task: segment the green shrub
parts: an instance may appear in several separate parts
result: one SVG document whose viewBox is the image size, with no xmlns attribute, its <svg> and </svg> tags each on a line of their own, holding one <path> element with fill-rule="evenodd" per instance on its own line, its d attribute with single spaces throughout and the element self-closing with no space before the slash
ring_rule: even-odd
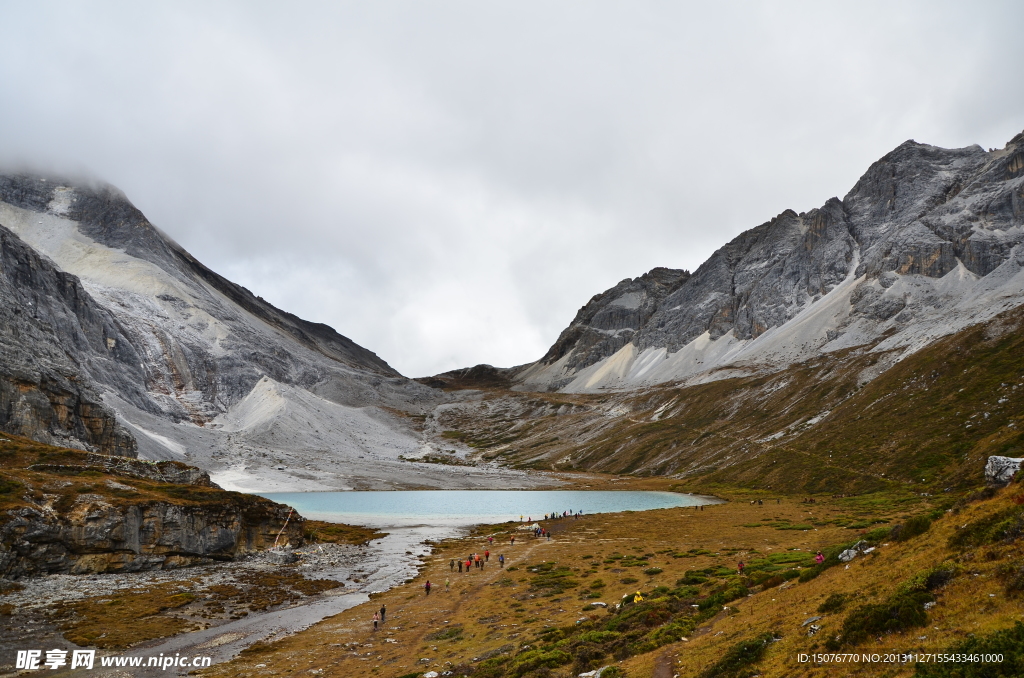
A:
<svg viewBox="0 0 1024 678">
<path fill-rule="evenodd" d="M 918 573 L 900 587 L 899 591 L 908 593 L 918 591 L 933 591 L 944 586 L 963 570 L 960 566 L 952 562 L 946 562 Z"/>
<path fill-rule="evenodd" d="M 824 614 L 833 613 L 841 611 L 845 606 L 849 599 L 848 594 L 838 593 L 833 593 L 818 607 L 817 612 Z"/>
<path fill-rule="evenodd" d="M 844 621 L 839 636 L 826 642 L 826 649 L 836 650 L 844 646 L 854 646 L 871 638 L 885 634 L 903 632 L 910 629 L 925 626 L 927 622 L 927 615 L 924 608 L 925 603 L 934 601 L 934 597 L 926 591 L 915 591 L 911 592 L 898 592 L 882 603 L 861 605 L 850 613 Z"/>
<path fill-rule="evenodd" d="M 1009 543 L 1019 538 L 1024 530 L 1024 507 L 1012 507 L 971 522 L 955 532 L 950 538 L 949 547 L 957 549 L 963 549 L 981 546 L 1001 541 Z"/>
<path fill-rule="evenodd" d="M 656 567 L 652 567 L 644 570 L 643 573 L 650 576 L 656 575 L 661 573 L 664 571 L 660 568 Z"/>
<path fill-rule="evenodd" d="M 703 571 L 691 571 L 686 572 L 684 576 L 676 581 L 676 586 L 689 585 L 698 585 L 708 581 L 708 577 L 703 575 Z"/>
<path fill-rule="evenodd" d="M 756 673 L 750 667 L 762 659 L 768 647 L 775 639 L 771 633 L 764 633 L 752 639 L 743 641 L 729 649 L 719 661 L 712 665 L 707 667 L 699 674 L 699 678 L 748 678 Z"/>
<path fill-rule="evenodd" d="M 823 564 L 803 570 L 799 576 L 799 582 L 804 583 L 810 581 L 818 576 L 826 569 Z"/>
<path fill-rule="evenodd" d="M 4 495 L 11 494 L 19 490 L 23 487 L 22 484 L 15 481 L 0 478 L 0 495 Z"/>
<path fill-rule="evenodd" d="M 1021 595 L 1024 590 L 1024 561 L 1019 560 L 1014 562 L 1000 565 L 997 571 L 997 575 L 1004 583 L 1006 594 L 1011 598 L 1015 598 Z"/>
<path fill-rule="evenodd" d="M 931 519 L 925 515 L 910 517 L 904 524 L 894 526 L 891 531 L 891 538 L 896 541 L 906 541 L 914 537 L 922 534 L 928 531 L 931 526 Z"/>
<path fill-rule="evenodd" d="M 578 640 L 582 642 L 602 644 L 618 639 L 621 635 L 619 632 L 594 630 L 583 633 L 579 636 Z"/>
<path fill-rule="evenodd" d="M 463 635 L 463 627 L 460 623 L 440 630 L 436 632 L 424 636 L 424 641 L 435 641 L 461 639 Z"/>
<path fill-rule="evenodd" d="M 890 536 L 892 528 L 882 527 L 870 531 L 864 535 L 864 540 L 872 545 L 876 545 L 887 540 Z"/>
<path fill-rule="evenodd" d="M 739 582 L 728 586 L 719 592 L 711 595 L 698 603 L 698 609 L 702 611 L 709 610 L 720 607 L 731 601 L 748 596 L 749 590 Z"/>
<path fill-rule="evenodd" d="M 568 653 L 559 649 L 547 650 L 537 649 L 524 652 L 515 657 L 509 669 L 509 675 L 517 677 L 540 668 L 555 668 L 569 663 L 573 660 Z"/>
<path fill-rule="evenodd" d="M 1013 627 L 980 636 L 970 637 L 946 649 L 943 653 L 956 654 L 1003 654 L 1001 663 L 918 663 L 915 667 L 915 678 L 1016 678 L 1024 675 L 1024 624 L 1018 621 Z"/>
</svg>

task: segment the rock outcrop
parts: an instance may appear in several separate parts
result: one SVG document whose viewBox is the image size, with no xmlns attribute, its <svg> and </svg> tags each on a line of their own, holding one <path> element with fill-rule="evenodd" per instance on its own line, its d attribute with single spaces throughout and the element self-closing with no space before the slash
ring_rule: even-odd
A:
<svg viewBox="0 0 1024 678">
<path fill-rule="evenodd" d="M 1013 458 L 1001 456 L 990 456 L 987 461 L 984 471 L 986 482 L 990 485 L 1000 486 L 1008 484 L 1014 477 L 1024 463 L 1024 458 Z"/>
<path fill-rule="evenodd" d="M 90 373 L 120 371 L 141 383 L 139 359 L 114 318 L 94 301 L 75 276 L 62 272 L 4 227 L 0 228 L 0 325 L 0 430 L 50 443 L 99 451 L 109 455 L 136 456 L 136 442 L 103 402 Z"/>
<path fill-rule="evenodd" d="M 204 506 L 186 506 L 163 502 L 118 506 L 98 498 L 85 495 L 66 514 L 58 515 L 38 509 L 24 508 L 12 511 L 0 529 L 0 574 L 6 578 L 52 573 L 77 574 L 175 568 L 217 560 L 230 560 L 274 545 L 288 517 L 289 508 L 267 501 L 247 502 L 236 499 Z M 302 519 L 294 516 L 279 538 L 279 544 L 302 545 Z"/>
<path fill-rule="evenodd" d="M 0 576 L 8 578 L 51 573 L 73 574 L 180 567 L 215 560 L 230 560 L 278 544 L 302 545 L 304 519 L 288 507 L 257 496 L 225 491 L 218 488 L 204 471 L 174 461 L 150 462 L 53 447 L 19 437 L 0 438 Z"/>
</svg>

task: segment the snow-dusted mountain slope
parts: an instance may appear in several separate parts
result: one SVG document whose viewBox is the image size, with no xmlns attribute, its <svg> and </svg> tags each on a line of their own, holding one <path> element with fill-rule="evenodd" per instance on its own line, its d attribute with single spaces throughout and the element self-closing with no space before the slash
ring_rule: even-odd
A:
<svg viewBox="0 0 1024 678">
<path fill-rule="evenodd" d="M 692 274 L 660 268 L 592 298 L 541 361 L 516 370 L 516 389 L 579 392 L 636 387 L 673 381 L 699 382 L 752 371 L 776 370 L 819 354 L 854 347 L 910 353 L 938 339 L 1024 302 L 1024 137 L 1021 133 L 1001 149 L 987 152 L 978 146 L 949 150 L 908 141 L 874 163 L 843 200 L 831 198 L 821 208 L 798 214 L 789 210 L 729 242 Z"/>
<path fill-rule="evenodd" d="M 37 394 L 35 410 L 19 399 L 24 383 L 47 384 L 58 378 L 86 389 L 76 397 L 106 417 L 107 439 L 135 439 L 141 458 L 183 459 L 207 469 L 225 487 L 252 490 L 290 490 L 365 487 L 476 487 L 494 482 L 495 468 L 452 468 L 401 461 L 398 455 L 416 457 L 431 451 L 416 429 L 414 416 L 425 414 L 446 397 L 440 392 L 403 377 L 380 358 L 325 325 L 310 323 L 280 310 L 206 268 L 157 229 L 116 189 L 27 175 L 0 176 L 0 232 L 27 267 L 47 269 L 46 279 L 24 275 L 3 280 L 4 307 L 30 324 L 1 338 L 17 350 L 0 355 L 0 408 L 18 416 L 0 416 L 0 423 L 14 422 L 20 432 L 47 439 L 36 420 L 56 417 L 68 407 L 53 397 Z M 80 416 L 76 424 L 59 427 L 61 441 L 85 448 L 103 447 Z M 25 372 L 33 354 L 41 351 L 47 369 Z M 516 474 L 505 473 L 504 485 L 530 484 Z"/>
</svg>

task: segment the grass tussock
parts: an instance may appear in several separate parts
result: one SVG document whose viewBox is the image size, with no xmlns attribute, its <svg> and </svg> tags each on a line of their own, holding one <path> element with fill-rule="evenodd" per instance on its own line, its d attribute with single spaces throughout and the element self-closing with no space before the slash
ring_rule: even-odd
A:
<svg viewBox="0 0 1024 678">
<path fill-rule="evenodd" d="M 388 533 L 365 527 L 306 519 L 304 523 L 304 538 L 311 543 L 363 544 L 385 537 Z"/>
</svg>

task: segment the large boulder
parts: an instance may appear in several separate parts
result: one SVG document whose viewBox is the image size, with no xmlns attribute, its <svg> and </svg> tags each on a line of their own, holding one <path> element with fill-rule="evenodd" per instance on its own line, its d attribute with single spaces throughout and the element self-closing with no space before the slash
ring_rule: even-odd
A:
<svg viewBox="0 0 1024 678">
<path fill-rule="evenodd" d="M 993 485 L 1004 485 L 1009 483 L 1021 467 L 1024 462 L 1024 458 L 1013 458 L 1001 456 L 990 456 L 985 467 L 985 477 L 988 484 Z"/>
</svg>

